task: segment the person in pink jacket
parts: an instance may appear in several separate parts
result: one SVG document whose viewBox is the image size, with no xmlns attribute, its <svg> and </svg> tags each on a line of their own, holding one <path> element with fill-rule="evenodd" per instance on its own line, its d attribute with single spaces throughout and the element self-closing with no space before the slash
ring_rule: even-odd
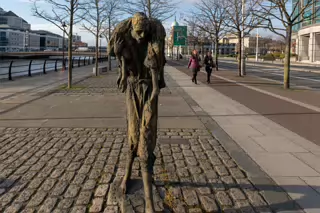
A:
<svg viewBox="0 0 320 213">
<path fill-rule="evenodd" d="M 193 50 L 193 51 L 190 58 L 188 65 L 188 69 L 191 68 L 193 74 L 192 81 L 193 82 L 196 84 L 197 84 L 197 81 L 196 76 L 197 78 L 197 72 L 200 71 L 200 65 L 199 58 L 198 54 L 196 50 Z"/>
</svg>

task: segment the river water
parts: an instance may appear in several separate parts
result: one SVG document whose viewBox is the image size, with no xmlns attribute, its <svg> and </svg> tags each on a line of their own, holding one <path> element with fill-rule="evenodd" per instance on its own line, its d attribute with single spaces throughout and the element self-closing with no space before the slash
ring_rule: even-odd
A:
<svg viewBox="0 0 320 213">
<path fill-rule="evenodd" d="M 31 74 L 43 73 L 43 70 L 45 61 L 46 61 L 45 68 L 46 72 L 52 71 L 56 70 L 55 69 L 56 66 L 58 71 L 62 69 L 62 57 L 52 57 L 49 59 L 34 59 L 33 61 L 32 59 L 22 59 L 4 60 L 0 60 L 0 79 L 8 79 L 9 75 L 9 69 L 11 62 L 12 61 L 13 61 L 11 71 L 12 78 L 20 76 L 24 76 L 28 75 L 29 66 L 30 64 Z M 83 67 L 83 62 L 84 56 L 75 56 L 74 59 L 74 67 L 78 67 L 78 59 L 80 58 L 81 67 L 82 65 Z M 86 57 L 86 64 L 88 64 L 88 61 L 89 57 Z M 92 57 L 90 57 L 90 64 L 92 61 Z M 31 60 L 32 60 L 31 66 L 30 63 Z M 67 67 L 67 63 L 66 61 L 66 65 Z"/>
</svg>

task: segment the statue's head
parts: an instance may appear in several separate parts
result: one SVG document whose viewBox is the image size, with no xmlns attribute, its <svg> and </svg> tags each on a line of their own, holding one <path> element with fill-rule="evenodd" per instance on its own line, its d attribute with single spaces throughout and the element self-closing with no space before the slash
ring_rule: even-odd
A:
<svg viewBox="0 0 320 213">
<path fill-rule="evenodd" d="M 149 22 L 147 17 L 144 13 L 140 12 L 135 14 L 134 15 L 132 19 L 132 34 L 133 38 L 137 40 L 137 42 L 141 42 L 145 37 L 147 33 L 147 31 L 149 27 Z"/>
</svg>

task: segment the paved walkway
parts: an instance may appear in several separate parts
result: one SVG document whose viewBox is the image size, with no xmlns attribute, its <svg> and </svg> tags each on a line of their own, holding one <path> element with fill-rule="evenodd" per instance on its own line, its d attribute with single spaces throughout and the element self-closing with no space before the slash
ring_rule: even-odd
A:
<svg viewBox="0 0 320 213">
<path fill-rule="evenodd" d="M 119 212 L 119 205 L 114 198 L 121 178 L 124 174 L 125 154 L 128 149 L 126 141 L 125 107 L 124 96 L 114 89 L 116 74 L 111 72 L 105 75 L 89 78 L 78 83 L 77 90 L 68 91 L 61 89 L 1 114 L 0 131 L 0 212 L 111 212 Z M 164 212 L 190 213 L 205 212 L 299 212 L 295 204 L 287 196 L 217 124 L 212 118 L 212 110 L 223 110 L 232 102 L 227 98 L 208 87 L 192 85 L 188 76 L 171 67 L 166 67 L 166 76 L 168 87 L 162 91 L 159 102 L 159 120 L 158 143 L 156 150 L 157 161 L 154 170 L 154 196 L 157 211 Z M 139 162 L 136 161 L 133 168 L 134 187 L 129 190 L 127 208 L 133 212 L 143 212 L 144 207 Z M 215 104 L 202 94 L 209 94 Z"/>
<path fill-rule="evenodd" d="M 183 73 L 172 67 L 169 73 L 178 83 L 200 106 L 203 110 L 207 112 L 257 164 L 282 187 L 288 192 L 291 197 L 303 208 L 305 212 L 320 212 L 320 169 L 319 165 L 320 157 L 320 147 L 314 143 L 319 144 L 320 138 L 318 132 L 318 124 L 313 122 L 319 122 L 318 112 L 302 106 L 295 100 L 280 96 L 274 91 L 273 95 L 266 89 L 260 89 L 255 85 L 243 83 L 237 83 L 240 79 L 235 80 L 229 74 L 229 77 L 220 72 L 215 73 L 213 83 L 208 86 L 201 83 L 198 87 L 193 86 L 190 80 L 190 71 L 186 70 L 185 66 L 177 66 Z M 205 82 L 205 74 L 200 72 L 199 77 L 200 81 Z M 289 131 L 294 128 L 295 131 Z M 316 110 L 316 106 L 312 106 Z M 305 114 L 301 113 L 303 110 Z"/>
<path fill-rule="evenodd" d="M 22 104 L 41 98 L 45 93 L 53 90 L 62 85 L 66 85 L 68 80 L 68 71 L 61 72 L 61 71 L 56 72 L 52 71 L 44 75 L 36 75 L 32 77 L 23 77 L 16 79 L 13 81 L 1 81 L 0 86 L 0 114 L 5 112 Z M 73 82 L 75 83 L 83 79 L 92 75 L 92 70 L 94 65 L 88 65 L 90 66 L 78 67 L 73 68 Z"/>
</svg>

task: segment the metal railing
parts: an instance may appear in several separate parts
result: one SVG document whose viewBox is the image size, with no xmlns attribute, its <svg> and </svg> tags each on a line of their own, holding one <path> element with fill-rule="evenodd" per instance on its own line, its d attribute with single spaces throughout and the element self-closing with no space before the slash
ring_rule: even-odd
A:
<svg viewBox="0 0 320 213">
<path fill-rule="evenodd" d="M 50 71 L 55 71 L 62 70 L 63 66 L 63 59 L 46 59 L 42 61 L 36 60 L 22 61 L 26 63 L 21 63 L 21 61 L 16 60 L 12 60 L 8 62 L 8 66 L 0 66 L 0 80 L 3 79 L 13 80 L 13 78 L 25 76 L 29 76 L 30 77 L 34 74 L 46 74 Z M 95 57 L 72 57 L 72 68 L 84 66 L 96 63 L 95 62 Z M 98 59 L 100 63 L 108 60 L 106 56 Z M 68 60 L 67 57 L 64 61 L 66 70 L 68 67 Z"/>
</svg>

